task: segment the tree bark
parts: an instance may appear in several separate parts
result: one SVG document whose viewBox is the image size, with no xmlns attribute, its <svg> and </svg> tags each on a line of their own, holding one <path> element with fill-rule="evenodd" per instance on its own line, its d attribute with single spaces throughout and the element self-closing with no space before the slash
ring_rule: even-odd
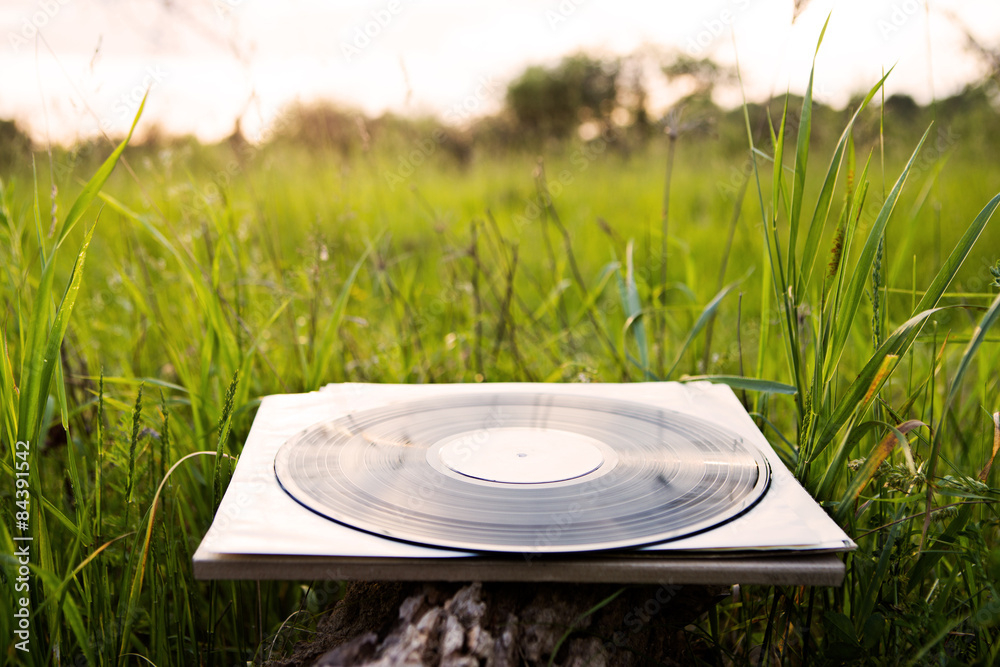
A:
<svg viewBox="0 0 1000 667">
<path fill-rule="evenodd" d="M 291 658 L 271 664 L 275 667 L 300 667 L 431 665 L 454 667 L 512 667 L 522 665 L 620 666 L 688 664 L 706 656 L 706 646 L 692 644 L 692 635 L 683 629 L 729 592 L 719 587 L 667 585 L 654 586 L 619 586 L 602 584 L 448 583 L 352 583 L 330 614 L 320 621 L 315 640 L 297 645 Z"/>
</svg>

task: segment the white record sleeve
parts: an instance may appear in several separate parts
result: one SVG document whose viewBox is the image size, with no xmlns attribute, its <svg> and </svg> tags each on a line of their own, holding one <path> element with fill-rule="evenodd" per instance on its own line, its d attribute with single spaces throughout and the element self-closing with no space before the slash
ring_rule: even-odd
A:
<svg viewBox="0 0 1000 667">
<path fill-rule="evenodd" d="M 678 412 L 716 424 L 742 437 L 744 442 L 758 449 L 770 466 L 770 487 L 747 512 L 703 532 L 639 548 L 640 553 L 682 554 L 789 551 L 818 553 L 853 550 L 856 546 L 798 482 L 757 428 L 729 387 L 705 382 L 684 383 L 660 382 L 654 383 L 598 384 L 487 383 L 483 384 L 397 385 L 352 383 L 328 385 L 317 392 L 266 396 L 262 401 L 230 483 L 214 519 L 194 558 L 196 562 L 224 556 L 254 555 L 395 558 L 461 558 L 481 555 L 477 553 L 430 547 L 391 539 L 348 527 L 309 510 L 286 493 L 275 477 L 275 457 L 284 443 L 314 424 L 344 417 L 355 412 L 457 394 L 516 392 L 610 399 L 633 402 Z"/>
</svg>

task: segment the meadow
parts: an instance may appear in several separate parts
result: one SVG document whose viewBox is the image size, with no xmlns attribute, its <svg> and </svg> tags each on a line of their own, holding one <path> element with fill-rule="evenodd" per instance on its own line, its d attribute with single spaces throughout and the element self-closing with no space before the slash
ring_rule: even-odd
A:
<svg viewBox="0 0 1000 667">
<path fill-rule="evenodd" d="M 0 177 L 2 329 L 0 538 L 3 542 L 3 661 L 13 664 L 256 664 L 284 656 L 343 591 L 338 582 L 195 582 L 189 560 L 213 516 L 261 395 L 314 390 L 328 382 L 607 382 L 712 378 L 732 385 L 789 468 L 857 542 L 842 589 L 749 587 L 687 628 L 688 662 L 719 664 L 993 664 L 1000 655 L 1000 533 L 997 471 L 990 468 L 1000 443 L 1000 330 L 991 327 L 1000 314 L 997 220 L 990 223 L 1000 186 L 995 112 L 988 105 L 944 104 L 906 116 L 892 112 L 877 85 L 845 112 L 812 106 L 811 96 L 759 105 L 718 114 L 710 131 L 682 116 L 643 141 L 626 141 L 616 131 L 530 146 L 476 140 L 463 147 L 433 121 L 349 122 L 341 137 L 301 142 L 284 134 L 258 145 L 236 139 L 210 147 L 184 140 L 40 150 L 8 164 Z M 32 536 L 27 590 L 17 589 L 19 536 Z M 27 595 L 28 631 L 20 637 L 16 603 Z M 30 654 L 15 648 L 30 636 Z"/>
</svg>

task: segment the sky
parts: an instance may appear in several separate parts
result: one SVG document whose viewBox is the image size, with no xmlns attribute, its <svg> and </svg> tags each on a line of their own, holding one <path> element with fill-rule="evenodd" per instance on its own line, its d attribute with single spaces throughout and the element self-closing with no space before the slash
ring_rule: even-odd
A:
<svg viewBox="0 0 1000 667">
<path fill-rule="evenodd" d="M 141 126 L 213 141 L 232 134 L 237 117 L 250 140 L 263 140 L 281 110 L 294 101 L 328 100 L 367 112 L 434 113 L 455 124 L 500 109 L 506 85 L 530 64 L 554 64 L 565 54 L 582 51 L 597 56 L 625 55 L 641 50 L 666 56 L 678 53 L 739 65 L 749 99 L 804 90 L 817 40 L 827 16 L 831 20 L 816 62 L 815 97 L 838 108 L 894 66 L 885 92 L 909 94 L 922 103 L 954 93 L 983 75 L 986 65 L 967 48 L 964 29 L 989 46 L 1000 46 L 1000 3 L 991 0 L 800 0 L 797 17 L 794 0 L 711 0 L 707 2 L 651 2 L 644 0 L 513 0 L 482 2 L 451 0 L 99 0 L 0 0 L 0 119 L 14 119 L 39 142 L 71 143 L 103 132 L 118 137 L 127 130 L 145 92 L 150 91 Z M 651 98 L 654 114 L 667 108 L 683 91 L 654 81 Z M 741 93 L 735 88 L 720 91 L 717 102 L 738 105 Z"/>
</svg>

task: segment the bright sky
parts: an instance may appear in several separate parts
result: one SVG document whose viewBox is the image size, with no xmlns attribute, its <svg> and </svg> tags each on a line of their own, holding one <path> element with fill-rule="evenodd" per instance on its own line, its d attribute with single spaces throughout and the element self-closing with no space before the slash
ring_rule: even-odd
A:
<svg viewBox="0 0 1000 667">
<path fill-rule="evenodd" d="M 827 14 L 834 12 L 817 63 L 816 98 L 838 106 L 879 79 L 882 69 L 896 65 L 886 93 L 905 92 L 924 102 L 956 92 L 983 73 L 984 65 L 966 48 L 962 25 L 988 46 L 1000 44 L 1000 4 L 993 0 L 811 0 L 793 24 L 793 0 L 713 0 L 705 2 L 655 2 L 639 0 L 511 0 L 479 2 L 452 0 L 282 0 L 0 0 L 0 118 L 14 118 L 37 139 L 68 142 L 95 134 L 100 126 L 111 134 L 124 133 L 146 88 L 152 86 L 143 124 L 213 140 L 230 134 L 239 115 L 249 138 L 259 137 L 283 106 L 294 100 L 331 99 L 370 113 L 431 111 L 454 119 L 498 109 L 507 83 L 531 63 L 555 63 L 563 55 L 581 49 L 596 55 L 628 54 L 645 45 L 733 63 L 738 55 L 750 99 L 790 90 L 801 91 L 807 80 L 813 48 Z M 661 107 L 670 104 L 670 90 L 658 90 L 653 101 Z M 739 102 L 737 90 L 717 100 L 727 105 Z"/>
</svg>

